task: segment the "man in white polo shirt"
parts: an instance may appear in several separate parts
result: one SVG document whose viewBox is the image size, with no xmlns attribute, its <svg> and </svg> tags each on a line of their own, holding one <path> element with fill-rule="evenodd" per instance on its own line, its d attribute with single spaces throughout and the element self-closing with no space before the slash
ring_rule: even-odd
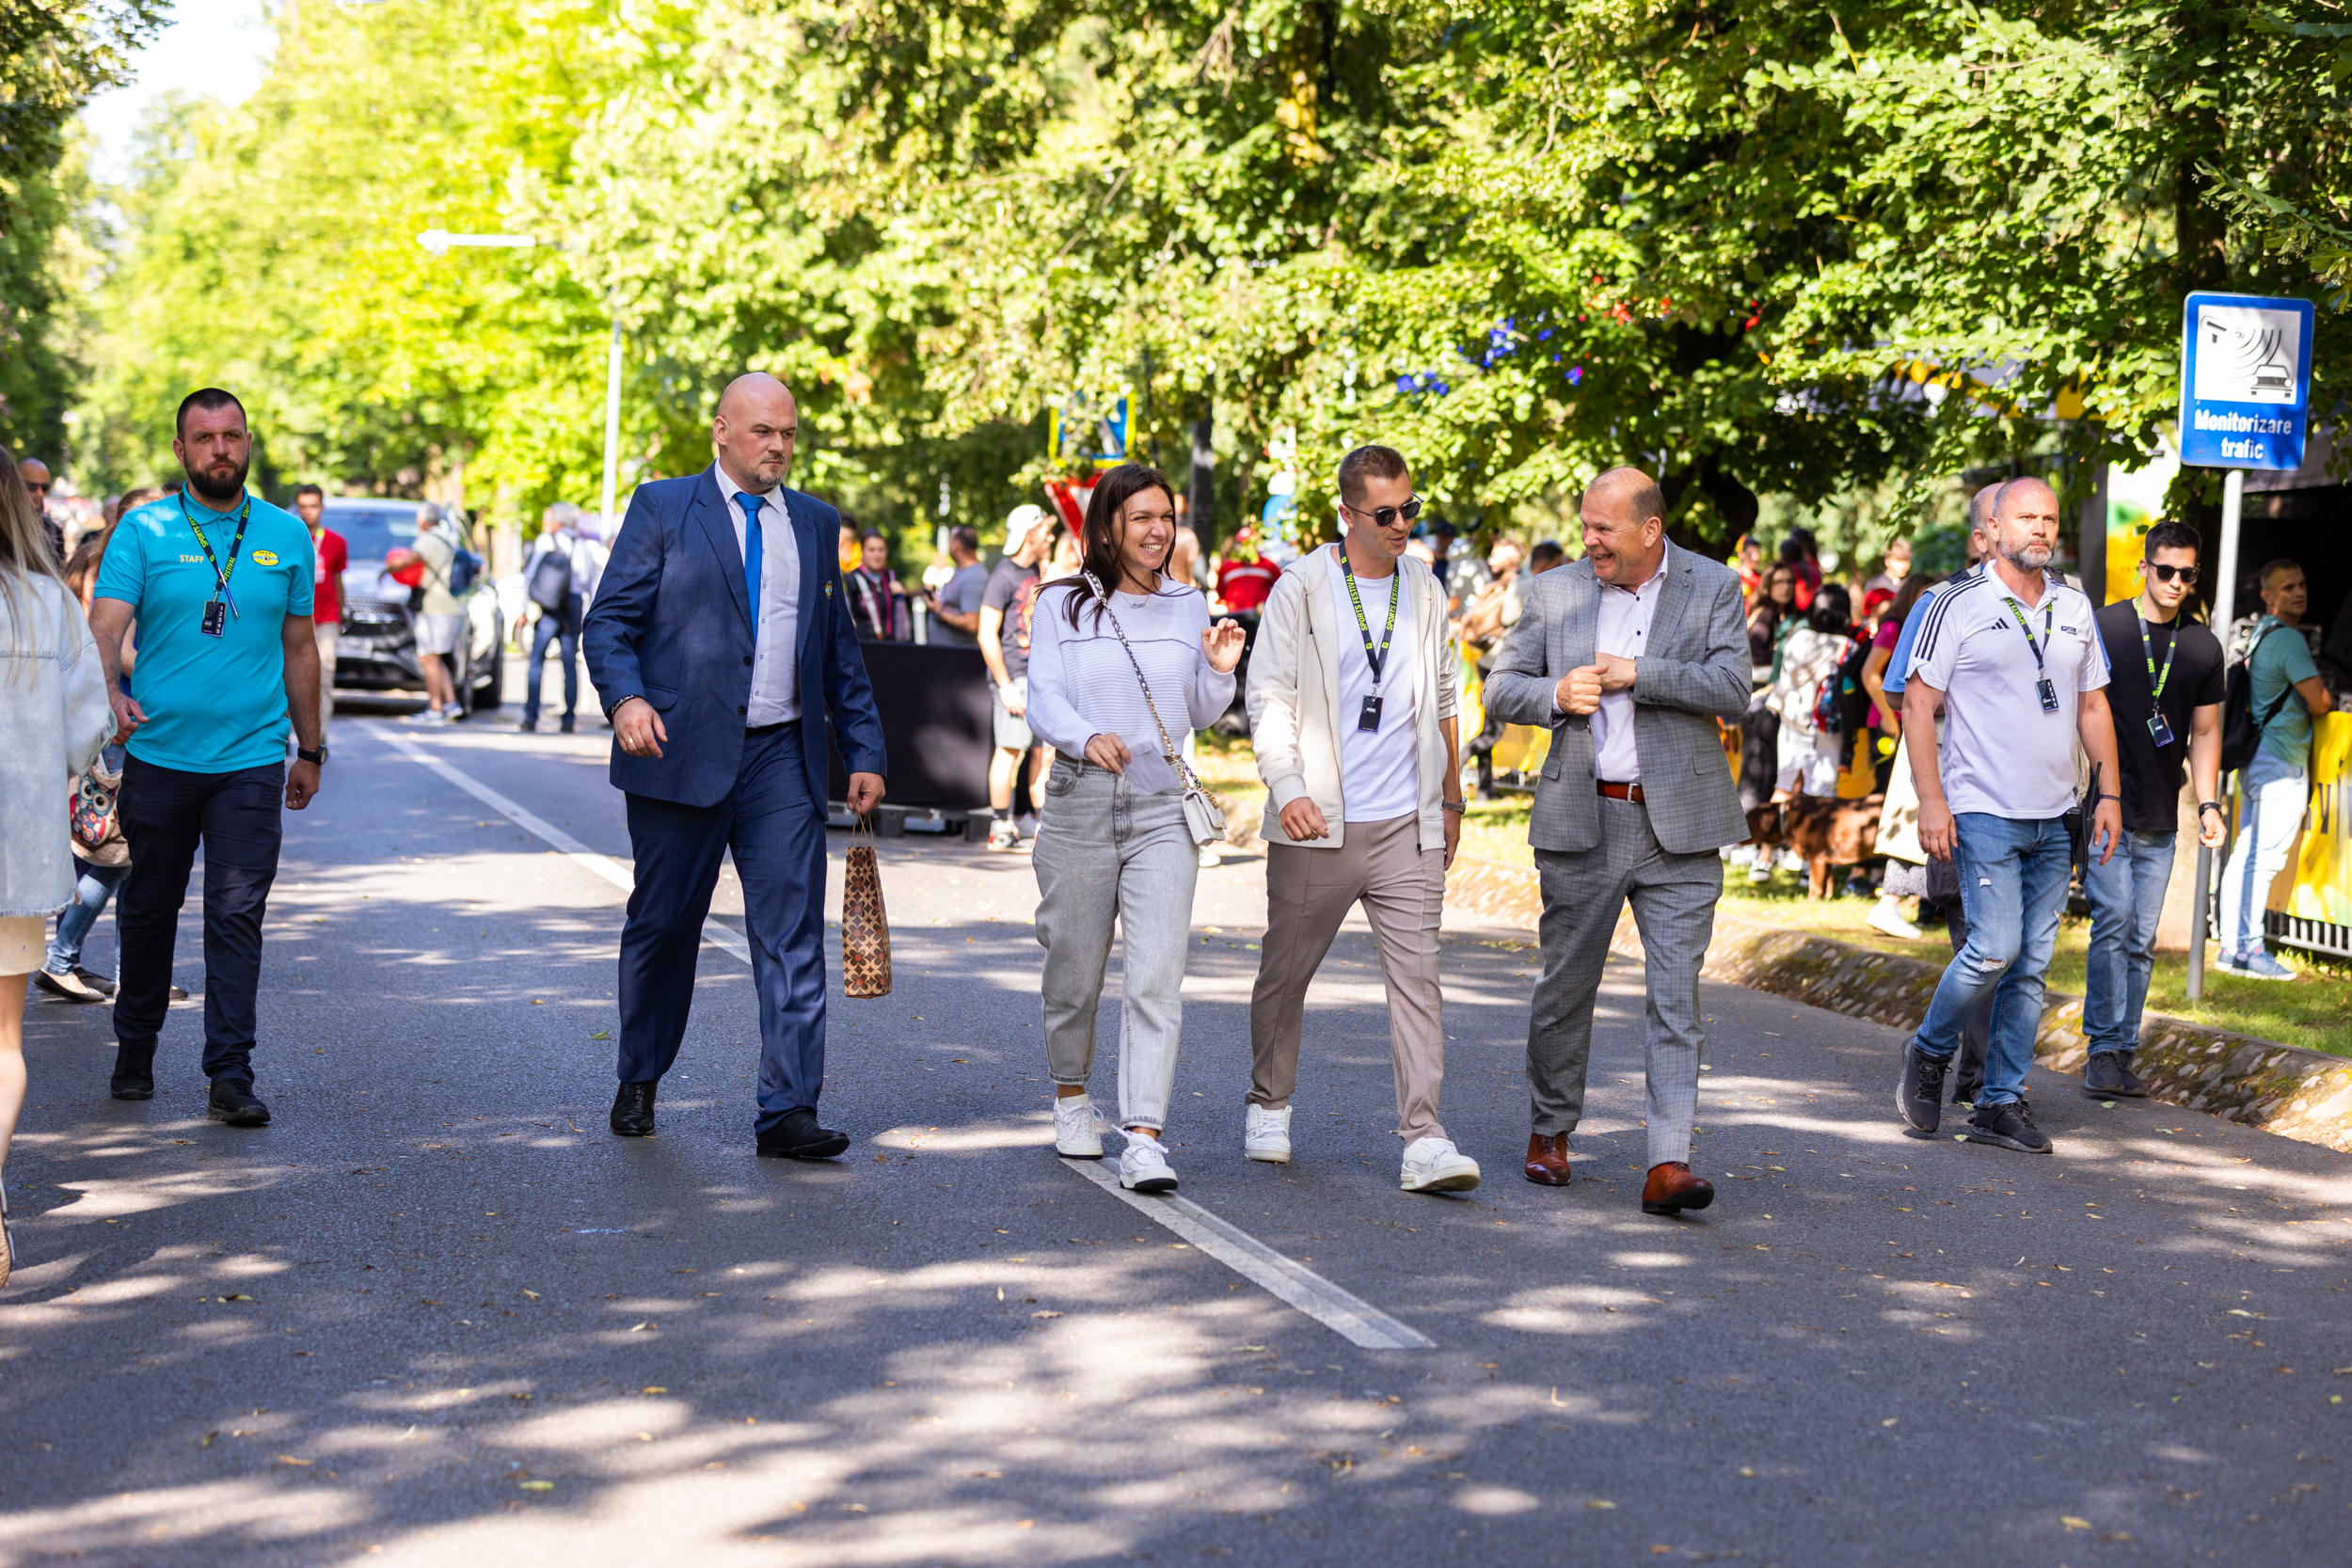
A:
<svg viewBox="0 0 2352 1568">
<path fill-rule="evenodd" d="M 2117 748 L 2106 693 L 2109 670 L 2088 597 L 2047 567 L 2058 531 L 2058 499 L 2046 483 L 2026 477 L 2006 483 L 1988 528 L 1988 569 L 1944 588 L 1919 630 L 1903 698 L 1906 732 L 1931 736 L 1937 704 L 1947 714 L 1944 746 L 1908 748 L 1918 789 L 1918 830 L 1924 849 L 1957 867 L 1969 935 L 1940 980 L 1925 1020 L 1904 1051 L 1898 1105 L 1907 1123 L 1925 1132 L 1938 1129 L 1944 1080 L 1964 1022 L 1989 990 L 1994 995 L 1994 1022 L 1983 1086 L 1963 1138 L 2024 1152 L 2050 1152 L 2051 1141 L 2035 1127 L 2022 1093 L 2043 1006 L 2043 981 L 2071 880 L 2072 847 L 2065 816 L 2076 806 L 2074 751 L 2077 736 L 2092 766 L 2091 850 L 2104 865 L 2122 832 Z"/>
</svg>

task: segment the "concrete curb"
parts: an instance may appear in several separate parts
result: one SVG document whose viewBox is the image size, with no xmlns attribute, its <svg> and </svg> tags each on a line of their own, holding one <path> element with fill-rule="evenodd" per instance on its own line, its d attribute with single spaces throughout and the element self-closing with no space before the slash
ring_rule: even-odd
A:
<svg viewBox="0 0 2352 1568">
<path fill-rule="evenodd" d="M 2352 1153 L 2352 1059 L 2150 1013 L 2134 1058 L 2136 1070 L 2161 1102 L 2217 1117 Z M 1872 951 L 1808 932 L 1767 927 L 1718 911 L 1715 934 L 1703 972 L 1706 977 L 1765 991 L 1900 1030 L 1916 1029 L 1945 967 L 1942 962 Z M 1461 860 L 1448 875 L 1447 902 L 1534 931 L 1542 906 L 1534 867 Z M 2080 1075 L 2087 1054 L 2079 997 L 2052 992 L 2036 1039 L 2037 1060 L 2053 1070 Z M 1623 958 L 1642 958 L 1640 939 L 1629 913 L 1621 918 L 1612 946 Z"/>
</svg>

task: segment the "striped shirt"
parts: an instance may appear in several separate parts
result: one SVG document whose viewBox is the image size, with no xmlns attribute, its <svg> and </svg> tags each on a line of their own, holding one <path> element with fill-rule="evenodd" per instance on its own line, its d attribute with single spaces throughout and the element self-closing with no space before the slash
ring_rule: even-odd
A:
<svg viewBox="0 0 2352 1568">
<path fill-rule="evenodd" d="M 1072 594 L 1088 594 L 1082 578 L 1051 582 L 1040 594 L 1031 624 L 1026 721 L 1037 739 L 1076 758 L 1092 736 L 1105 733 L 1120 736 L 1132 755 L 1127 776 L 1136 788 L 1153 795 L 1179 787 L 1181 780 L 1164 761 L 1160 732 L 1135 674 L 1138 664 L 1150 683 L 1152 700 L 1171 741 L 1181 748 L 1189 730 L 1208 727 L 1228 709 L 1235 692 L 1235 674 L 1216 673 L 1207 662 L 1200 636 L 1210 624 L 1206 600 L 1198 589 L 1168 584 L 1154 595 L 1114 593 L 1111 609 L 1135 655 L 1132 666 L 1108 616 L 1098 616 L 1090 604 L 1080 608 L 1076 629 L 1070 625 L 1068 609 Z"/>
</svg>

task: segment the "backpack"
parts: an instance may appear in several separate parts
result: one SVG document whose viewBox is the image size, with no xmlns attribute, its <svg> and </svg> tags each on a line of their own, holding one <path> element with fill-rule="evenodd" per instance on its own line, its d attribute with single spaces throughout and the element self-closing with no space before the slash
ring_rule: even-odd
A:
<svg viewBox="0 0 2352 1568">
<path fill-rule="evenodd" d="M 484 566 L 482 557 L 461 546 L 455 549 L 448 576 L 448 590 L 453 595 L 462 596 L 474 586 Z"/>
<path fill-rule="evenodd" d="M 2254 759 L 2268 723 L 2281 711 L 2294 688 L 2288 685 L 2266 713 L 2258 720 L 2253 713 L 2251 664 L 2264 641 L 2280 627 L 2275 626 L 2259 636 L 2249 648 L 2245 658 L 2231 666 L 2225 678 L 2220 768 L 2225 773 L 2244 768 Z"/>
<path fill-rule="evenodd" d="M 561 613 L 573 591 L 574 568 L 569 546 L 551 546 L 541 556 L 532 569 L 527 590 L 527 596 L 532 604 L 551 614 Z"/>
<path fill-rule="evenodd" d="M 1853 735 L 1866 723 L 1870 703 L 1861 684 L 1861 674 L 1870 651 L 1869 642 L 1857 639 L 1841 659 L 1836 669 L 1820 682 L 1813 711 L 1814 726 L 1821 733 L 1833 735 Z"/>
</svg>

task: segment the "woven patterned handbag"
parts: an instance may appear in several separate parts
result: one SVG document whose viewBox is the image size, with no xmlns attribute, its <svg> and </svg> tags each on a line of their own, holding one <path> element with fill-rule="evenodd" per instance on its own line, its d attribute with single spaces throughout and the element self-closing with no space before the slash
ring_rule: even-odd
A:
<svg viewBox="0 0 2352 1568">
<path fill-rule="evenodd" d="M 889 930 L 872 827 L 863 819 L 853 828 L 845 861 L 841 929 L 843 990 L 846 998 L 869 999 L 887 995 L 892 990 L 892 966 Z"/>
</svg>

